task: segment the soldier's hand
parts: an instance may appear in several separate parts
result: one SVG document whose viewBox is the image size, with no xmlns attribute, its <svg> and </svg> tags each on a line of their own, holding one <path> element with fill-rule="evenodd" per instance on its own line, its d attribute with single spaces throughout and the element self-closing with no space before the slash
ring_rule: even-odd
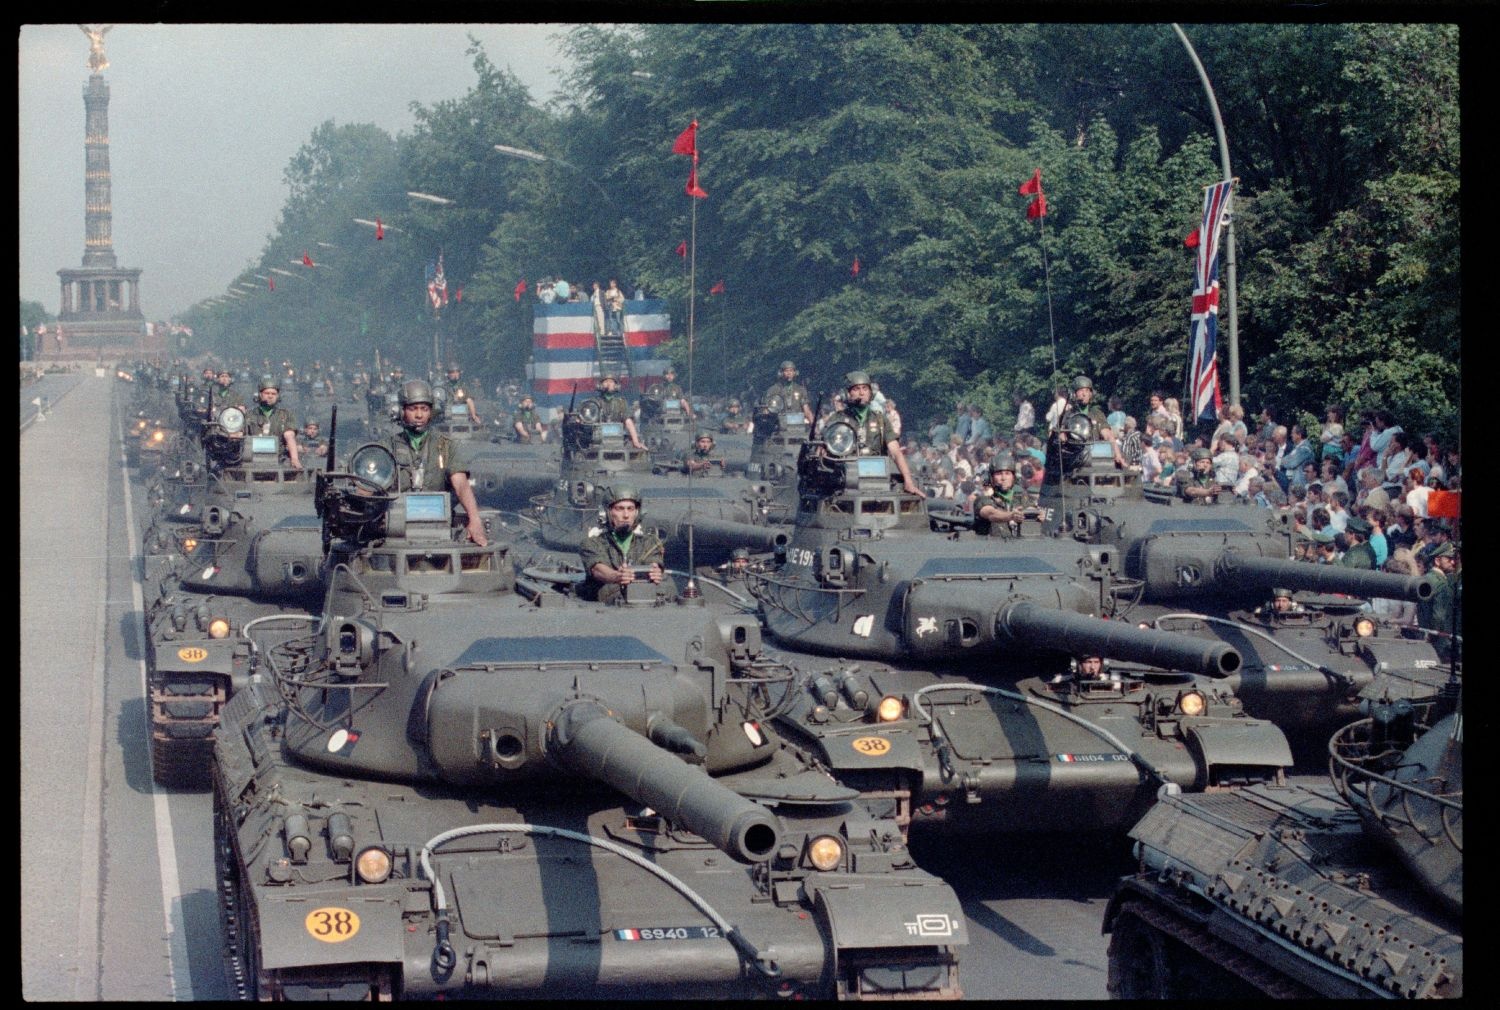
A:
<svg viewBox="0 0 1500 1010">
<path fill-rule="evenodd" d="M 649 580 L 654 584 L 658 584 L 663 580 L 664 574 L 662 567 L 659 563 L 653 563 L 650 569 Z"/>
<path fill-rule="evenodd" d="M 616 567 L 616 583 L 623 586 L 630 584 L 634 581 L 634 574 L 629 566 Z"/>
<path fill-rule="evenodd" d="M 927 496 L 923 490 L 912 481 L 908 480 L 903 485 L 906 492 L 925 499 Z"/>
<path fill-rule="evenodd" d="M 469 539 L 477 545 L 483 547 L 487 546 L 487 539 L 484 528 L 483 522 L 478 517 L 474 517 L 466 526 L 466 531 Z"/>
</svg>

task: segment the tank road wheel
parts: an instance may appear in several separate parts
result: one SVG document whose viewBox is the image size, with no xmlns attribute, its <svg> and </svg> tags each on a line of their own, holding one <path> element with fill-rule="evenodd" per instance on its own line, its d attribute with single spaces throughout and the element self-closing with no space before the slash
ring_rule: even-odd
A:
<svg viewBox="0 0 1500 1010">
<path fill-rule="evenodd" d="M 1115 923 L 1108 949 L 1107 990 L 1111 998 L 1133 1000 L 1170 998 L 1172 994 L 1170 956 L 1167 947 L 1169 938 L 1129 911 L 1120 914 Z"/>
<path fill-rule="evenodd" d="M 227 693 L 224 680 L 218 678 L 193 683 L 158 683 L 151 686 L 151 750 L 153 781 L 166 787 L 203 788 L 208 784 L 207 773 L 212 757 L 212 733 L 218 724 Z"/>
<path fill-rule="evenodd" d="M 226 803 L 216 787 L 214 793 L 214 829 L 215 867 L 219 893 L 219 912 L 227 980 L 240 1000 L 255 1000 L 270 997 L 261 995 L 259 983 L 258 926 L 241 871 L 235 840 L 236 831 Z"/>
</svg>

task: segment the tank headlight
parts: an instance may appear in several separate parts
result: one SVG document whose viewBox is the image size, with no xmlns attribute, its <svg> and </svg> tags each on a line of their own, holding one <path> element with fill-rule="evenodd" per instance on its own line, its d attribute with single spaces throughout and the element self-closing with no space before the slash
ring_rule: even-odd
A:
<svg viewBox="0 0 1500 1010">
<path fill-rule="evenodd" d="M 824 432 L 824 440 L 830 452 L 837 456 L 846 456 L 853 452 L 857 441 L 857 437 L 854 429 L 851 425 L 841 422 L 835 422 L 828 425 Z"/>
<path fill-rule="evenodd" d="M 228 636 L 230 629 L 230 625 L 226 618 L 216 617 L 210 621 L 208 628 L 208 633 L 211 638 L 218 639 L 223 639 Z"/>
<path fill-rule="evenodd" d="M 198 545 L 198 541 L 191 537 L 183 538 L 182 545 L 184 553 L 190 554 L 195 550 Z"/>
<path fill-rule="evenodd" d="M 1355 621 L 1354 626 L 1355 634 L 1359 637 L 1363 638 L 1373 636 L 1376 631 L 1376 623 L 1371 617 L 1360 617 Z"/>
<path fill-rule="evenodd" d="M 839 867 L 843 862 L 844 846 L 839 838 L 829 835 L 822 835 L 814 838 L 809 842 L 807 850 L 808 860 L 816 870 L 826 872 L 831 871 Z"/>
<path fill-rule="evenodd" d="M 237 406 L 231 406 L 223 409 L 219 415 L 219 424 L 226 433 L 234 434 L 243 430 L 245 423 L 245 412 Z"/>
<path fill-rule="evenodd" d="M 157 430 L 152 433 L 151 440 L 155 443 L 159 443 L 163 441 L 165 436 L 165 432 L 161 430 Z"/>
<path fill-rule="evenodd" d="M 373 846 L 360 851 L 355 862 L 356 872 L 360 881 L 371 884 L 383 883 L 390 876 L 392 867 L 391 857 L 383 848 Z"/>
<path fill-rule="evenodd" d="M 1197 691 L 1188 691 L 1178 697 L 1178 709 L 1183 715 L 1191 717 L 1202 715 L 1206 707 L 1206 700 L 1203 694 Z"/>
<path fill-rule="evenodd" d="M 882 722 L 892 722 L 901 719 L 904 713 L 904 705 L 902 699 L 897 696 L 889 695 L 882 698 L 877 707 L 877 719 Z"/>
</svg>

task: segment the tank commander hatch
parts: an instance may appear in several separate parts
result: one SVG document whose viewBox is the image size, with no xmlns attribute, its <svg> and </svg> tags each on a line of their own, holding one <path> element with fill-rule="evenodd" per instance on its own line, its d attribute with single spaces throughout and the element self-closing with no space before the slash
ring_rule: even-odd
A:
<svg viewBox="0 0 1500 1010">
<path fill-rule="evenodd" d="M 664 544 L 656 534 L 640 527 L 640 494 L 634 487 L 622 485 L 609 491 L 605 528 L 593 528 L 580 544 L 580 559 L 586 575 L 578 593 L 583 599 L 611 603 L 619 599 L 627 586 L 636 580 L 636 569 L 646 568 L 650 583 L 659 584 L 664 580 Z"/>
</svg>

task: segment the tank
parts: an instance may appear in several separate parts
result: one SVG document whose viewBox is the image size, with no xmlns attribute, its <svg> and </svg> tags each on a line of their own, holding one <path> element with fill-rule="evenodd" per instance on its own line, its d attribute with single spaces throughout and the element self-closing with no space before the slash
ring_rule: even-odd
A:
<svg viewBox="0 0 1500 1010">
<path fill-rule="evenodd" d="M 691 449 L 695 438 L 695 426 L 689 417 L 685 398 L 666 396 L 659 384 L 652 384 L 641 397 L 639 403 L 639 432 L 641 440 L 657 460 L 668 461 Z"/>
<path fill-rule="evenodd" d="M 765 702 L 791 673 L 765 656 L 755 618 L 651 588 L 614 608 L 580 602 L 566 579 L 537 581 L 514 570 L 511 544 L 495 539 L 485 548 L 455 538 L 446 495 L 390 493 L 376 448 L 348 473 L 320 477 L 318 505 L 330 539 L 329 584 L 321 618 L 304 639 L 261 647 L 256 677 L 228 705 L 214 755 L 215 832 L 227 957 L 246 998 L 782 997 L 957 997 L 957 953 L 967 940 L 962 910 L 951 889 L 913 864 L 893 815 L 874 813 L 779 737 Z"/>
<path fill-rule="evenodd" d="M 885 456 L 840 455 L 841 426 L 830 424 L 823 440 L 809 443 L 802 456 L 799 518 L 779 570 L 746 578 L 770 636 L 786 654 L 816 654 L 823 661 L 787 660 L 814 671 L 790 692 L 778 726 L 818 754 L 841 782 L 898 803 L 913 828 L 985 832 L 1128 828 L 1168 781 L 1188 791 L 1279 779 L 1291 758 L 1284 735 L 1270 723 L 1248 717 L 1223 679 L 1238 669 L 1239 655 L 1232 646 L 1107 618 L 1114 583 L 1111 551 L 1048 535 L 1037 516 L 1016 540 L 974 535 L 959 517 L 928 512 L 926 500 L 902 491 Z M 1075 669 L 1074 659 L 1092 655 L 1106 660 L 1098 672 Z"/>
<path fill-rule="evenodd" d="M 568 415 L 563 424 L 562 471 L 550 493 L 533 498 L 539 540 L 552 549 L 572 551 L 602 520 L 608 487 L 627 482 L 641 489 L 643 521 L 654 527 L 666 545 L 669 563 L 687 566 L 689 552 L 708 565 L 727 560 L 734 547 L 747 547 L 754 551 L 775 551 L 787 544 L 788 528 L 777 521 L 788 517 L 773 501 L 774 489 L 769 483 L 720 473 L 691 477 L 652 461 L 650 454 L 632 447 L 621 423 L 600 421 L 599 402 L 589 398 Z"/>
<path fill-rule="evenodd" d="M 1167 793 L 1131 832 L 1141 870 L 1122 881 L 1106 912 L 1104 931 L 1110 935 L 1108 988 L 1115 998 L 1247 997 L 1252 998 L 1458 998 L 1463 995 L 1462 718 L 1448 696 L 1434 704 L 1415 704 L 1407 697 L 1375 699 L 1364 717 L 1337 731 L 1328 744 L 1330 779 L 1325 785 L 1258 786 L 1231 794 L 1192 796 Z"/>
<path fill-rule="evenodd" d="M 1185 502 L 1164 489 L 1142 487 L 1138 473 L 1115 468 L 1109 444 L 1070 442 L 1065 434 L 1053 436 L 1039 502 L 1048 532 L 1110 550 L 1118 583 L 1108 603 L 1109 614 L 1131 621 L 1233 645 L 1243 659 L 1240 669 L 1227 675 L 1227 682 L 1251 714 L 1273 720 L 1289 732 L 1313 766 L 1319 763 L 1328 734 L 1359 714 L 1358 695 L 1378 672 L 1401 669 L 1427 692 L 1441 684 L 1446 663 L 1437 638 L 1424 631 L 1400 628 L 1375 616 L 1364 604 L 1373 597 L 1415 601 L 1431 595 L 1430 583 L 1391 574 L 1293 561 L 1294 531 L 1290 514 L 1233 501 L 1205 506 Z M 1277 612 L 1270 606 L 1273 586 L 1295 591 L 1293 609 Z"/>
<path fill-rule="evenodd" d="M 227 408 L 204 435 L 208 477 L 194 525 L 157 528 L 156 539 L 168 528 L 181 555 L 168 552 L 148 560 L 145 590 L 147 641 L 146 656 L 153 778 L 161 784 L 189 788 L 206 786 L 211 737 L 227 699 L 244 686 L 249 676 L 250 645 L 244 629 L 288 611 L 309 614 L 321 597 L 322 530 L 315 514 L 310 473 L 281 466 L 275 437 L 229 438 L 239 408 Z"/>
</svg>

